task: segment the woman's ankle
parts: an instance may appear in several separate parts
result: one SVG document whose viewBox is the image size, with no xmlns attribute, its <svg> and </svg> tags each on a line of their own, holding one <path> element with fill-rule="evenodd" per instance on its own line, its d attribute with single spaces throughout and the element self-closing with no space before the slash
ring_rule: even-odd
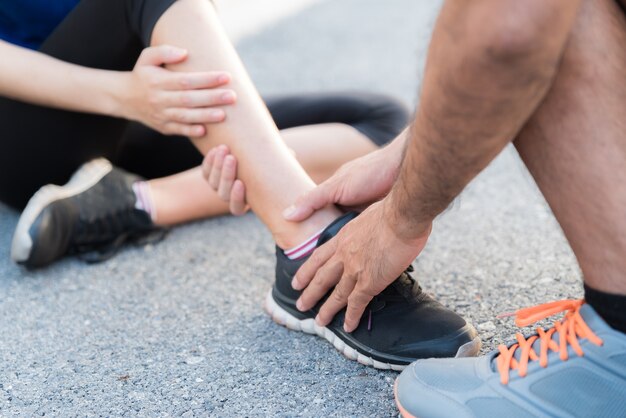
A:
<svg viewBox="0 0 626 418">
<path fill-rule="evenodd" d="M 308 242 L 322 231 L 331 223 L 341 215 L 340 211 L 334 207 L 328 207 L 317 212 L 305 221 L 298 223 L 285 221 L 284 227 L 273 233 L 273 237 L 278 247 L 284 250 L 294 249 Z"/>
</svg>

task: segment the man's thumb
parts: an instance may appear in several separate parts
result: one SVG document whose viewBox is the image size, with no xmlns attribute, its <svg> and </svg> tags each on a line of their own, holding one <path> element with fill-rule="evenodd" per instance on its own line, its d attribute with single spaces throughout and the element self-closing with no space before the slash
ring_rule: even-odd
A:
<svg viewBox="0 0 626 418">
<path fill-rule="evenodd" d="M 294 204 L 285 209 L 282 214 L 286 220 L 294 222 L 300 222 L 307 219 L 316 211 L 332 203 L 324 183 L 299 197 Z"/>
</svg>

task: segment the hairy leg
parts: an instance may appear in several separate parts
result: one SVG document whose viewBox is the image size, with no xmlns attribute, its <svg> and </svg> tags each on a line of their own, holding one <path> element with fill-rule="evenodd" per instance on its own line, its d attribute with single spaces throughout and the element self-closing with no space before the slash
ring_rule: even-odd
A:
<svg viewBox="0 0 626 418">
<path fill-rule="evenodd" d="M 156 24 L 152 36 L 152 45 L 169 44 L 186 48 L 189 52 L 189 58 L 185 63 L 168 67 L 174 70 L 187 71 L 217 69 L 229 71 L 233 78 L 232 88 L 237 92 L 238 103 L 227 111 L 227 122 L 214 126 L 207 126 L 207 136 L 193 142 L 204 155 L 213 145 L 226 144 L 239 161 L 239 176 L 246 184 L 248 201 L 252 208 L 271 231 L 278 245 L 284 248 L 296 245 L 334 220 L 340 214 L 336 208 L 330 207 L 320 211 L 308 221 L 298 224 L 287 222 L 282 218 L 281 212 L 302 193 L 313 188 L 315 184 L 298 163 L 280 137 L 277 129 L 235 51 L 225 34 L 216 16 L 214 7 L 208 0 L 179 0 L 166 11 Z"/>
<path fill-rule="evenodd" d="M 515 145 L 554 212 L 579 262 L 586 284 L 601 291 L 626 295 L 626 219 L 623 212 L 626 207 L 626 87 L 624 80 L 626 68 L 626 18 L 614 0 L 585 0 L 582 5 L 556 80 L 548 96 L 516 140 Z"/>
<path fill-rule="evenodd" d="M 334 173 L 339 166 L 348 161 L 373 151 L 377 148 L 368 138 L 349 125 L 338 124 L 322 124 L 292 128 L 281 131 L 281 135 L 289 149 L 293 150 L 298 161 L 315 182 L 321 182 Z M 174 175 L 149 181 L 156 212 L 155 222 L 160 225 L 172 225 L 213 216 L 229 214 L 228 204 L 221 200 L 216 193 L 208 185 L 199 167 Z"/>
</svg>

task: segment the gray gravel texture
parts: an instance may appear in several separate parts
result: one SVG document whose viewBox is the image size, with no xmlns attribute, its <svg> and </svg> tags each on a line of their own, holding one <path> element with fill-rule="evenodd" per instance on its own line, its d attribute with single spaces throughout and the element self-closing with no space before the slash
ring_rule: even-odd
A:
<svg viewBox="0 0 626 418">
<path fill-rule="evenodd" d="M 323 340 L 289 331 L 272 323 L 260 307 L 273 278 L 273 245 L 269 234 L 253 214 L 239 219 L 223 217 L 176 228 L 164 242 L 155 246 L 128 248 L 111 261 L 90 267 L 70 258 L 40 272 L 25 271 L 8 262 L 10 240 L 18 214 L 0 206 L 0 416 L 364 416 L 381 417 L 397 415 L 392 396 L 393 372 L 380 372 L 346 360 Z M 552 214 L 513 150 L 509 148 L 475 181 L 437 222 L 431 241 L 416 264 L 416 273 L 424 287 L 476 324 L 488 351 L 510 338 L 515 328 L 511 319 L 496 319 L 496 314 L 560 298 L 581 296 L 580 274 L 572 254 Z M 412 105 L 416 96 L 427 44 L 439 3 L 404 0 L 339 0 L 321 3 L 237 45 L 262 93 L 357 89 L 392 93 Z"/>
</svg>

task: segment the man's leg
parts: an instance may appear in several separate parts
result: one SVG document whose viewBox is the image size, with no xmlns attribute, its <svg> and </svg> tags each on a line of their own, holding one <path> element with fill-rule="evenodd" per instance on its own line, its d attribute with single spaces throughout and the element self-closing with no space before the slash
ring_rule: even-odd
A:
<svg viewBox="0 0 626 418">
<path fill-rule="evenodd" d="M 626 320 L 626 221 L 622 213 L 626 200 L 626 125 L 623 120 L 626 107 L 626 88 L 623 81 L 626 73 L 626 20 L 614 0 L 584 0 L 557 76 L 551 90 L 514 143 L 555 214 L 580 263 L 586 285 L 597 290 L 586 290 L 587 305 L 576 301 L 561 301 L 520 311 L 515 322 L 523 327 L 564 310 L 566 316 L 550 330 L 527 337 L 518 336 L 515 344 L 501 345 L 497 354 L 465 362 L 432 360 L 415 363 L 401 374 L 396 383 L 396 398 L 403 417 L 483 417 L 568 416 L 575 417 L 598 416 L 619 418 L 626 415 Z"/>
<path fill-rule="evenodd" d="M 564 56 L 560 72 L 548 96 L 515 142 L 516 147 L 550 205 L 578 259 L 586 285 L 602 291 L 626 295 L 626 219 L 623 212 L 626 206 L 626 85 L 624 81 L 626 74 L 626 17 L 613 0 L 584 1 L 577 25 Z"/>
<path fill-rule="evenodd" d="M 300 194 L 313 188 L 315 184 L 307 175 L 281 139 L 277 129 L 237 55 L 221 27 L 212 4 L 205 0 L 179 0 L 166 11 L 158 21 L 152 34 L 152 45 L 169 44 L 187 48 L 190 57 L 185 63 L 169 67 L 174 70 L 197 71 L 216 69 L 229 71 L 234 79 L 231 85 L 238 95 L 238 103 L 227 111 L 227 122 L 216 126 L 207 126 L 206 138 L 194 142 L 204 154 L 216 144 L 227 144 L 239 162 L 239 176 L 247 186 L 249 202 L 252 208 L 268 227 L 280 248 L 289 248 L 301 243 L 334 220 L 340 214 L 337 209 L 330 207 L 320 211 L 306 222 L 298 224 L 287 222 L 282 218 L 282 211 L 294 201 Z"/>
</svg>

